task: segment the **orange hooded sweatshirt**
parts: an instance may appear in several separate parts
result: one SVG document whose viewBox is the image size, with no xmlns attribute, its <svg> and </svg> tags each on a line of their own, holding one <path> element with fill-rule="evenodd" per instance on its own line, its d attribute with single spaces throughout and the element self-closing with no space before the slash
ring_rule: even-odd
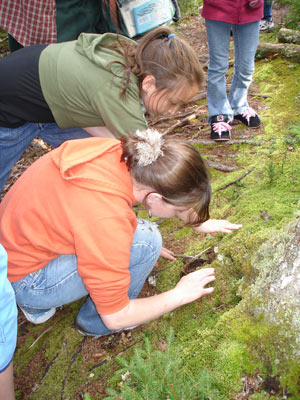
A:
<svg viewBox="0 0 300 400">
<path fill-rule="evenodd" d="M 11 282 L 20 280 L 28 274 L 44 267 L 51 260 L 63 254 L 76 254 L 78 272 L 100 314 L 109 314 L 119 311 L 127 305 L 129 301 L 127 294 L 130 281 L 129 265 L 130 249 L 136 226 L 136 217 L 131 208 L 135 201 L 132 188 L 132 181 L 125 163 L 121 161 L 122 149 L 120 141 L 113 139 L 89 138 L 66 142 L 59 147 L 40 158 L 26 171 L 13 186 L 0 205 L 0 240 L 8 254 L 8 277 Z"/>
</svg>

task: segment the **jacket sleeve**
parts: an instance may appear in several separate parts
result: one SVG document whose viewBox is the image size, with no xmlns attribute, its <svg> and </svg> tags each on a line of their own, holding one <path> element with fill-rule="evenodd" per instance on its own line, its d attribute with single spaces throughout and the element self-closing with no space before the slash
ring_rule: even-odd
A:
<svg viewBox="0 0 300 400">
<path fill-rule="evenodd" d="M 125 307 L 129 303 L 128 292 L 130 281 L 129 263 L 130 257 L 130 252 L 135 226 L 134 217 L 113 217 L 103 218 L 96 220 L 91 224 L 87 224 L 81 228 L 76 235 L 75 240 L 75 244 L 78 266 L 78 274 L 82 279 L 97 309 L 100 314 L 108 314 L 116 312 Z"/>
</svg>

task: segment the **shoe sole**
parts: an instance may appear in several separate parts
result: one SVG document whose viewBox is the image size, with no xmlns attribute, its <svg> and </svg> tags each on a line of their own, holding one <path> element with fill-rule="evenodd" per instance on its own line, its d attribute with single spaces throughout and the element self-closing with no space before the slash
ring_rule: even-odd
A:
<svg viewBox="0 0 300 400">
<path fill-rule="evenodd" d="M 257 128 L 261 127 L 262 124 L 259 125 L 254 127 L 249 126 L 245 124 L 241 121 L 239 119 L 235 119 L 234 117 L 234 121 L 236 121 L 236 122 L 245 126 L 248 128 L 253 129 L 259 129 Z"/>
<path fill-rule="evenodd" d="M 86 331 L 81 328 L 80 328 L 75 322 L 74 327 L 81 335 L 86 336 L 92 337 L 96 339 L 98 338 L 107 336 L 113 334 L 118 333 L 135 329 L 138 325 L 130 327 L 123 329 L 118 330 L 107 334 L 105 335 L 99 335 L 90 333 Z"/>
<path fill-rule="evenodd" d="M 44 318 L 40 317 L 40 320 L 35 320 L 35 321 L 31 319 L 30 314 L 25 311 L 19 306 L 19 307 L 23 313 L 27 321 L 35 325 L 38 325 L 43 323 L 49 320 L 49 319 L 53 317 L 56 312 L 56 308 L 52 308 L 54 309 L 47 315 L 47 318 Z"/>
</svg>

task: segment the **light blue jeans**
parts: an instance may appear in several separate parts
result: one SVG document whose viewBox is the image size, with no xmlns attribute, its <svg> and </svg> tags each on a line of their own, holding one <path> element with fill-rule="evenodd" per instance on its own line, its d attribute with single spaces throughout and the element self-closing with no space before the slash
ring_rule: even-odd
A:
<svg viewBox="0 0 300 400">
<path fill-rule="evenodd" d="M 248 89 L 252 81 L 252 75 L 254 71 L 254 67 L 255 55 L 258 43 L 259 35 L 259 20 L 254 22 L 239 25 L 206 19 L 206 26 L 209 51 L 209 60 L 207 90 L 207 102 L 209 114 L 208 124 L 214 116 L 221 114 L 228 115 L 230 122 L 235 115 L 240 114 L 248 107 L 247 97 Z M 226 93 L 226 73 L 228 69 L 228 57 L 231 29 L 233 33 L 235 54 L 234 73 L 228 97 Z"/>
<path fill-rule="evenodd" d="M 53 147 L 57 147 L 67 140 L 91 137 L 85 131 L 79 128 L 61 130 L 56 123 L 32 123 L 28 122 L 20 127 L 12 129 L 10 128 L 0 127 L 0 193 L 9 176 L 10 172 L 15 163 L 17 162 L 33 139 L 38 136 Z"/>
<path fill-rule="evenodd" d="M 15 291 L 17 304 L 32 314 L 46 311 L 52 307 L 58 307 L 77 300 L 89 294 L 88 293 L 81 278 L 79 276 L 77 270 L 77 259 L 76 255 L 63 255 L 53 260 L 39 271 L 30 274 L 21 280 L 12 284 Z M 155 224 L 143 219 L 138 219 L 138 223 L 131 248 L 130 263 L 129 267 L 130 275 L 130 285 L 128 293 L 129 298 L 136 298 L 140 292 L 146 280 L 153 268 L 161 252 L 162 242 L 161 236 Z M 81 327 L 88 332 L 97 335 L 106 335 L 114 332 L 106 328 L 101 319 L 91 298 L 87 297 L 78 314 L 76 322 Z"/>
<path fill-rule="evenodd" d="M 17 311 L 15 295 L 11 285 L 7 278 L 7 255 L 5 250 L 0 243 L 0 373 L 4 371 L 10 364 L 12 360 L 16 345 L 17 335 Z"/>
</svg>

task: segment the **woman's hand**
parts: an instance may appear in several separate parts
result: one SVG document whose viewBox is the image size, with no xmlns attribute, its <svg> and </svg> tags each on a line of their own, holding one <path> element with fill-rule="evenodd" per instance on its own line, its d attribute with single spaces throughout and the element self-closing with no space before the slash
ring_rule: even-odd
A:
<svg viewBox="0 0 300 400">
<path fill-rule="evenodd" d="M 163 247 L 162 247 L 160 255 L 162 257 L 168 259 L 172 261 L 176 261 L 176 258 L 174 256 L 174 252 L 170 250 Z"/>
<path fill-rule="evenodd" d="M 201 233 L 208 233 L 212 235 L 212 236 L 216 236 L 217 233 L 232 233 L 233 230 L 237 230 L 241 228 L 243 226 L 240 224 L 233 224 L 226 220 L 209 219 L 209 220 L 205 222 L 197 227 L 194 228 L 196 232 Z"/>
<path fill-rule="evenodd" d="M 187 275 L 182 277 L 174 289 L 175 294 L 184 302 L 181 304 L 186 304 L 191 302 L 205 295 L 212 293 L 214 289 L 213 287 L 205 288 L 205 286 L 215 280 L 214 268 L 203 268 Z"/>
</svg>

